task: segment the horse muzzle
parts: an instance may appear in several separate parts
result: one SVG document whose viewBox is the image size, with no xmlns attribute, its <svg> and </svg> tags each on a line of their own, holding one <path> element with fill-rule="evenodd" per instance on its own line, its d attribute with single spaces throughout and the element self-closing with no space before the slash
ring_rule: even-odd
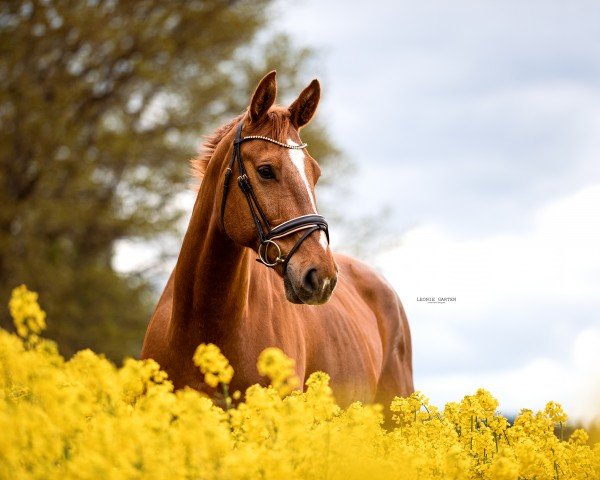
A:
<svg viewBox="0 0 600 480">
<path fill-rule="evenodd" d="M 291 302 L 297 304 L 320 305 L 326 303 L 330 298 L 334 290 L 337 283 L 337 266 L 334 272 L 328 272 L 313 265 L 303 269 L 296 269 L 290 264 L 284 275 L 284 283 L 286 298 Z"/>
</svg>

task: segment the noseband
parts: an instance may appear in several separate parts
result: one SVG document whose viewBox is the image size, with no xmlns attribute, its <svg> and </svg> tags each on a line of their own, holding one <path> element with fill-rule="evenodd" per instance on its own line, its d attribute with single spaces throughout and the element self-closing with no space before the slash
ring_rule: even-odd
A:
<svg viewBox="0 0 600 480">
<path fill-rule="evenodd" d="M 329 242 L 328 224 L 322 215 L 314 214 L 303 215 L 286 221 L 274 227 L 271 226 L 256 197 L 243 164 L 241 152 L 241 144 L 246 141 L 257 140 L 267 141 L 289 149 L 302 149 L 308 145 L 304 143 L 297 145 L 289 145 L 267 137 L 255 135 L 245 137 L 241 136 L 243 122 L 240 122 L 237 128 L 232 157 L 225 172 L 224 187 L 220 214 L 221 224 L 224 229 L 224 219 L 225 207 L 233 168 L 237 160 L 239 175 L 237 179 L 238 185 L 245 196 L 254 222 L 257 230 L 260 243 L 258 250 L 259 257 L 257 261 L 272 268 L 281 263 L 285 272 L 289 261 L 305 239 L 309 237 L 313 232 L 321 230 L 325 232 Z M 280 246 L 274 241 L 301 231 L 305 231 L 290 250 L 287 255 L 283 255 Z M 276 257 L 274 261 L 269 261 L 268 255 L 270 246 L 276 250 Z"/>
</svg>

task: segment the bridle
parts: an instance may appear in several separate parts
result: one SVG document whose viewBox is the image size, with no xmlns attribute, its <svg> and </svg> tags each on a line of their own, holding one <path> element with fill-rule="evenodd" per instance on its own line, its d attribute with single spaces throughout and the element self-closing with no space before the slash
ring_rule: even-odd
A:
<svg viewBox="0 0 600 480">
<path fill-rule="evenodd" d="M 286 144 L 265 136 L 254 135 L 243 137 L 241 136 L 243 125 L 243 120 L 237 127 L 236 135 L 233 145 L 233 152 L 228 167 L 225 172 L 224 187 L 221 204 L 220 219 L 223 230 L 224 228 L 224 216 L 226 203 L 232 172 L 237 160 L 239 174 L 237 179 L 239 187 L 245 196 L 254 222 L 257 230 L 260 243 L 258 249 L 258 261 L 271 269 L 281 263 L 285 274 L 288 262 L 303 242 L 315 231 L 324 231 L 329 242 L 328 224 L 322 215 L 312 214 L 299 216 L 286 221 L 274 227 L 271 226 L 255 195 L 244 166 L 241 151 L 241 144 L 246 141 L 257 140 L 267 141 L 289 149 L 300 149 L 305 148 L 307 144 L 292 145 Z M 280 246 L 274 241 L 301 231 L 305 231 L 287 254 L 283 255 Z M 271 245 L 276 251 L 276 259 L 270 262 L 268 256 Z"/>
</svg>

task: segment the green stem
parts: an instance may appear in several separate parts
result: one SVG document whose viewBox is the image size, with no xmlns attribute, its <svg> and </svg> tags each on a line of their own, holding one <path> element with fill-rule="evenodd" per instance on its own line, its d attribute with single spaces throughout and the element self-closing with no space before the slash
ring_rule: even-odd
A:
<svg viewBox="0 0 600 480">
<path fill-rule="evenodd" d="M 563 432 L 563 422 L 561 422 L 559 423 L 560 427 L 560 437 L 561 441 L 564 441 Z"/>
<path fill-rule="evenodd" d="M 227 384 L 223 383 L 221 383 L 225 400 L 226 411 L 228 412 L 230 409 L 232 404 L 232 400 L 230 395 L 229 394 L 229 389 Z"/>
</svg>

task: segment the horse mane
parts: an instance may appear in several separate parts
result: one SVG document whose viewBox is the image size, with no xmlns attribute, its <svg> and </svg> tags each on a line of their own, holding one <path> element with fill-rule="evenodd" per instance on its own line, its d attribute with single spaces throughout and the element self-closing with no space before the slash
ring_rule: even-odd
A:
<svg viewBox="0 0 600 480">
<path fill-rule="evenodd" d="M 206 172 L 209 163 L 219 143 L 241 120 L 246 115 L 246 111 L 225 124 L 219 127 L 210 135 L 205 137 L 201 147 L 199 155 L 190 161 L 192 177 L 196 180 L 198 189 Z M 277 140 L 282 142 L 286 142 L 291 122 L 288 108 L 276 106 L 271 109 L 265 118 L 258 127 L 260 128 L 268 123 L 270 127 L 268 135 Z"/>
</svg>

